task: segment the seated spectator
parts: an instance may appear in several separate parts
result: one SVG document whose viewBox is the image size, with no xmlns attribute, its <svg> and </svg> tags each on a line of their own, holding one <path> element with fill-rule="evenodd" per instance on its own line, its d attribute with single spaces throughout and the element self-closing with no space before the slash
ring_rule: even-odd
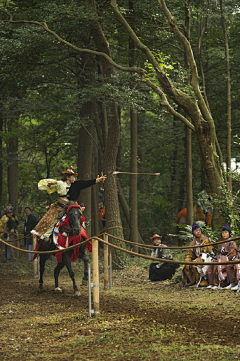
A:
<svg viewBox="0 0 240 361">
<path fill-rule="evenodd" d="M 236 286 L 232 287 L 231 290 L 234 291 L 235 291 L 239 292 L 240 290 L 240 263 L 236 264 L 234 264 L 234 269 L 236 281 L 237 282 Z M 238 254 L 235 259 L 239 259 L 240 248 L 240 244 L 237 251 L 238 253 Z"/>
<path fill-rule="evenodd" d="M 161 262 L 159 263 L 151 263 L 149 269 L 149 279 L 152 281 L 162 281 L 167 279 L 171 279 L 175 273 L 176 268 L 178 268 L 179 264 L 165 262 Z M 172 256 L 167 248 L 166 249 L 167 245 L 161 244 L 161 240 L 162 236 L 157 235 L 159 234 L 154 234 L 152 238 L 155 247 L 157 248 L 154 248 L 150 256 L 156 258 L 169 259 L 173 260 Z"/>
<path fill-rule="evenodd" d="M 211 240 L 203 235 L 201 227 L 196 223 L 195 222 L 192 226 L 192 233 L 194 238 L 192 242 L 191 241 L 190 246 L 195 246 L 199 245 L 199 247 L 193 248 L 188 248 L 187 254 L 185 260 L 187 262 L 192 262 L 198 258 L 200 257 L 203 252 L 211 254 L 213 247 L 211 246 L 206 245 L 211 242 Z M 198 283 L 200 279 L 200 276 L 197 270 L 197 265 L 184 265 L 182 272 L 183 285 L 188 286 L 190 286 Z M 200 286 L 207 286 L 208 284 L 207 280 L 203 279 L 200 283 Z"/>
<path fill-rule="evenodd" d="M 236 286 L 235 269 L 233 264 L 229 264 L 227 265 L 222 265 L 220 266 L 216 265 L 212 265 L 208 267 L 207 273 L 209 285 L 208 288 L 217 289 L 221 288 L 221 283 L 226 281 L 230 284 L 223 289 L 230 289 Z M 230 239 L 232 232 L 228 224 L 223 227 L 222 231 L 221 236 L 224 242 L 219 245 L 218 250 L 216 254 L 216 262 L 223 261 L 222 257 L 224 257 L 224 260 L 229 261 L 236 259 L 237 255 L 237 246 L 235 242 Z"/>
</svg>

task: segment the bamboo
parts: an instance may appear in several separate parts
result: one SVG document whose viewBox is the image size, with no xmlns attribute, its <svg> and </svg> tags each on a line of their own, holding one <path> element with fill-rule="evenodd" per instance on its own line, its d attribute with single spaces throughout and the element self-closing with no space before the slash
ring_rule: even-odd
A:
<svg viewBox="0 0 240 361">
<path fill-rule="evenodd" d="M 34 261 L 33 259 L 33 272 L 34 278 L 38 278 L 38 258 L 36 257 Z M 34 235 L 33 238 L 33 250 L 35 250 L 36 244 L 36 237 L 38 236 Z"/>
<path fill-rule="evenodd" d="M 104 244 L 104 290 L 108 289 L 109 287 L 109 274 L 108 269 L 109 271 L 108 256 L 108 245 L 106 244 Z M 108 242 L 108 236 L 105 232 L 104 234 L 104 241 L 107 242 Z"/>
<path fill-rule="evenodd" d="M 98 256 L 98 240 L 94 238 L 93 237 L 92 244 L 92 253 L 93 273 L 93 302 L 94 314 L 97 316 L 99 313 L 99 275 Z"/>
</svg>

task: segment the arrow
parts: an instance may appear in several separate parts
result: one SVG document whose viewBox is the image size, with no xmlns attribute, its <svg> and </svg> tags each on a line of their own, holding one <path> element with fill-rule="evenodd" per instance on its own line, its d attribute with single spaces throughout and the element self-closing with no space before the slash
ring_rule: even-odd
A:
<svg viewBox="0 0 240 361">
<path fill-rule="evenodd" d="M 138 175 L 149 175 L 160 176 L 160 173 L 136 173 L 128 172 L 114 171 L 110 171 L 107 173 L 115 175 L 118 174 L 123 174 Z"/>
</svg>

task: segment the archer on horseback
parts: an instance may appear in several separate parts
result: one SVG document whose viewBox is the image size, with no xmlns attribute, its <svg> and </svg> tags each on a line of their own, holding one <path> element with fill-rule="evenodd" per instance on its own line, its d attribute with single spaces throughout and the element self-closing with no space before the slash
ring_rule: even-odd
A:
<svg viewBox="0 0 240 361">
<path fill-rule="evenodd" d="M 75 181 L 75 177 L 79 174 L 73 172 L 73 168 L 71 166 L 68 170 L 62 171 L 63 179 L 59 181 L 52 179 L 43 179 L 39 181 L 38 186 L 39 190 L 46 190 L 50 194 L 56 191 L 58 195 L 57 202 L 50 206 L 48 211 L 40 221 L 36 227 L 30 232 L 36 235 L 43 239 L 50 236 L 56 223 L 60 213 L 62 213 L 63 207 L 68 201 L 73 201 L 77 203 L 77 200 L 80 194 L 80 191 L 95 184 L 105 180 L 106 176 L 103 175 L 94 179 L 88 180 L 81 180 L 79 179 Z"/>
</svg>

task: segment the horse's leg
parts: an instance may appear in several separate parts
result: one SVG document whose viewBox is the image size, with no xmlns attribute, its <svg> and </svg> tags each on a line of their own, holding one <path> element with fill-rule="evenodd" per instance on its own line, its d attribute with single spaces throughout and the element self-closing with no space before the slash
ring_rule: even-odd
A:
<svg viewBox="0 0 240 361">
<path fill-rule="evenodd" d="M 84 246 L 80 246 L 79 253 L 79 258 L 83 260 L 84 262 L 84 276 L 82 280 L 82 285 L 87 285 L 88 283 L 88 269 L 89 257 L 87 255 L 87 249 L 85 245 Z"/>
<path fill-rule="evenodd" d="M 72 268 L 71 261 L 71 253 L 69 252 L 65 252 L 64 255 L 64 263 L 68 270 L 69 274 L 70 278 L 71 277 L 73 284 L 74 293 L 76 296 L 80 296 L 80 292 L 75 281 L 75 276 L 74 272 Z"/>
<path fill-rule="evenodd" d="M 45 270 L 45 263 L 47 259 L 47 256 L 45 254 L 41 254 L 43 255 L 40 255 L 40 271 L 39 286 L 39 291 L 42 292 L 43 290 L 43 274 Z"/>
<path fill-rule="evenodd" d="M 54 270 L 55 286 L 55 291 L 61 292 L 62 291 L 58 286 L 58 280 L 59 274 L 61 270 L 64 266 L 65 265 L 63 259 L 62 262 L 58 263 Z"/>
</svg>

